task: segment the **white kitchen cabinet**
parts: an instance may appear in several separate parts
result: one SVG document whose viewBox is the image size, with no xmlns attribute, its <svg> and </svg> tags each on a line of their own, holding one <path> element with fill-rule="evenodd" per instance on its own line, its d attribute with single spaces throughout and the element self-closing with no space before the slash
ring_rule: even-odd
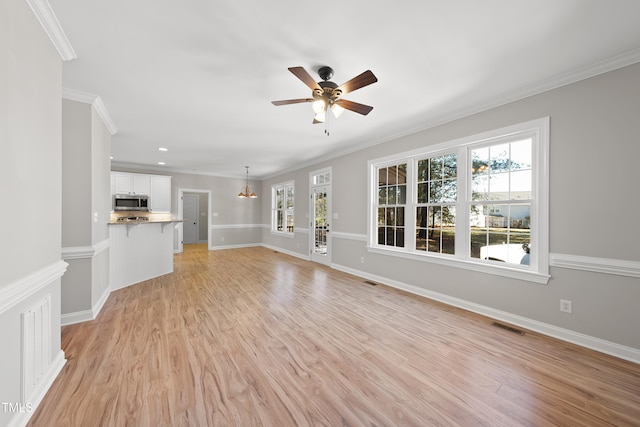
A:
<svg viewBox="0 0 640 427">
<path fill-rule="evenodd" d="M 150 192 L 149 196 L 150 212 L 158 213 L 171 212 L 171 176 L 158 176 L 152 175 L 150 178 Z"/>
<path fill-rule="evenodd" d="M 150 195 L 150 175 L 119 172 L 112 172 L 111 174 L 112 184 L 111 192 L 113 194 Z"/>
</svg>

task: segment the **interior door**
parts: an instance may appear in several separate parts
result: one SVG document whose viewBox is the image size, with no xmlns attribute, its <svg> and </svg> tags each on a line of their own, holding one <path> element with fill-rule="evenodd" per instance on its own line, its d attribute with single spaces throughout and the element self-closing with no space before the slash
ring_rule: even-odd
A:
<svg viewBox="0 0 640 427">
<path fill-rule="evenodd" d="M 311 188 L 310 218 L 311 236 L 310 242 L 311 246 L 310 251 L 312 261 L 318 262 L 329 265 L 331 264 L 331 197 L 330 172 L 324 171 L 319 174 L 312 175 Z M 322 179 L 317 178 L 322 175 Z"/>
<path fill-rule="evenodd" d="M 194 195 L 183 195 L 183 244 L 193 244 L 198 243 L 198 215 L 199 209 L 198 196 Z"/>
</svg>

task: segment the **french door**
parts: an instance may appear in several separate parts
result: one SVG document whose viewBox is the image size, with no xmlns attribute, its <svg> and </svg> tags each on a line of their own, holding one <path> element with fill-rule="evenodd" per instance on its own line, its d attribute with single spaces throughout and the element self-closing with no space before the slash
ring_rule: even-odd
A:
<svg viewBox="0 0 640 427">
<path fill-rule="evenodd" d="M 331 265 L 331 208 L 331 169 L 326 169 L 321 171 L 312 172 L 310 178 L 310 212 L 309 216 L 310 220 L 310 253 L 312 261 L 322 263 L 327 265 Z"/>
</svg>

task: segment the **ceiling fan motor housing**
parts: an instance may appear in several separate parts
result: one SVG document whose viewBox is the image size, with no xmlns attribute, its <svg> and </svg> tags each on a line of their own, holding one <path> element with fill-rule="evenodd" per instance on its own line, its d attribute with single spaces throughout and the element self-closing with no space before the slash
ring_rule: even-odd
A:
<svg viewBox="0 0 640 427">
<path fill-rule="evenodd" d="M 318 73 L 320 77 L 322 80 L 326 81 L 330 80 L 333 76 L 334 75 L 334 71 L 331 67 L 327 66 L 323 66 L 318 69 Z"/>
</svg>

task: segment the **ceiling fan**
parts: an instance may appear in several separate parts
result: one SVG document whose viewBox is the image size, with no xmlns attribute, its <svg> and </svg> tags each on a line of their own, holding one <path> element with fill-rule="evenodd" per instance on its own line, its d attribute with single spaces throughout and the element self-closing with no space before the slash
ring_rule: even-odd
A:
<svg viewBox="0 0 640 427">
<path fill-rule="evenodd" d="M 345 109 L 350 110 L 363 115 L 367 115 L 373 108 L 373 107 L 341 98 L 343 94 L 349 93 L 378 81 L 375 75 L 369 70 L 364 72 L 339 86 L 330 80 L 333 76 L 334 70 L 330 67 L 324 66 L 319 68 L 318 73 L 322 81 L 316 82 L 310 74 L 302 67 L 291 67 L 287 69 L 296 76 L 312 90 L 312 97 L 277 101 L 271 101 L 275 106 L 311 102 L 315 115 L 313 124 L 325 122 L 327 110 L 331 110 L 337 119 Z"/>
</svg>

